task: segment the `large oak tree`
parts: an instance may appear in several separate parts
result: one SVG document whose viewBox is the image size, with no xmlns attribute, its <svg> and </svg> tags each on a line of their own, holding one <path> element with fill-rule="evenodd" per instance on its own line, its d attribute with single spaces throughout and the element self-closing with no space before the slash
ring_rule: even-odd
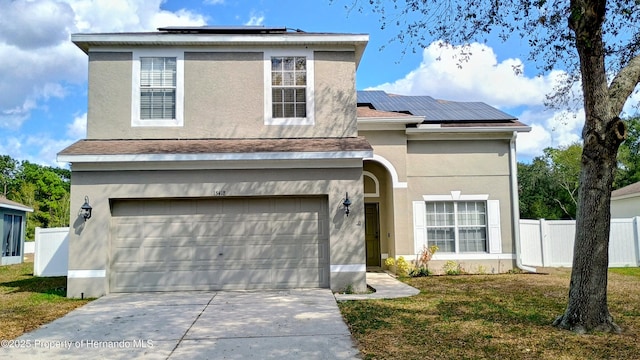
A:
<svg viewBox="0 0 640 360">
<path fill-rule="evenodd" d="M 583 141 L 574 256 L 568 303 L 565 313 L 553 323 L 557 326 L 578 332 L 597 331 L 619 331 L 610 314 L 607 303 L 607 282 L 610 218 L 610 196 L 616 168 L 616 156 L 618 148 L 625 137 L 626 127 L 620 117 L 624 105 L 640 81 L 640 6 L 637 0 L 511 0 L 476 0 L 472 2 L 456 0 L 346 0 L 350 7 L 364 11 L 370 9 L 380 16 L 383 28 L 396 26 L 400 28 L 396 39 L 412 48 L 423 47 L 435 40 L 441 40 L 454 45 L 464 45 L 476 41 L 493 41 L 496 37 L 506 41 L 514 37 L 529 41 L 529 59 L 537 62 L 542 73 L 558 67 L 566 69 L 569 75 L 565 84 L 549 97 L 550 103 L 556 106 L 568 105 L 572 99 L 572 86 L 578 81 L 581 85 L 581 95 L 586 117 L 582 135 Z"/>
</svg>

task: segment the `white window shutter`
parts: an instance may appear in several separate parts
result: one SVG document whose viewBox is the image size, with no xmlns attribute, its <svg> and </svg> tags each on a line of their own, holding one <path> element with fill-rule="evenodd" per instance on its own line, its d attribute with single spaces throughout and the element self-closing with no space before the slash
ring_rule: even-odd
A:
<svg viewBox="0 0 640 360">
<path fill-rule="evenodd" d="M 489 253 L 502 253 L 502 242 L 500 220 L 500 207 L 499 200 L 487 200 L 487 210 L 488 232 Z"/>
<path fill-rule="evenodd" d="M 427 243 L 426 228 L 426 206 L 424 201 L 414 201 L 413 204 L 414 243 L 414 250 L 417 255 Z"/>
</svg>

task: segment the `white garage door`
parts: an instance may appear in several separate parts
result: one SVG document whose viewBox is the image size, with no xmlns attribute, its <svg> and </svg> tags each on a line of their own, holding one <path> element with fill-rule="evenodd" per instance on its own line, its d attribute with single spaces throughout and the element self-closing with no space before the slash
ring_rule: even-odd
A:
<svg viewBox="0 0 640 360">
<path fill-rule="evenodd" d="M 329 287 L 328 211 L 326 198 L 319 197 L 303 198 L 279 197 L 275 198 L 236 198 L 185 200 L 181 199 L 161 200 L 116 200 L 112 206 L 110 291 L 117 292 L 192 290 L 247 289 L 314 287 Z"/>
</svg>

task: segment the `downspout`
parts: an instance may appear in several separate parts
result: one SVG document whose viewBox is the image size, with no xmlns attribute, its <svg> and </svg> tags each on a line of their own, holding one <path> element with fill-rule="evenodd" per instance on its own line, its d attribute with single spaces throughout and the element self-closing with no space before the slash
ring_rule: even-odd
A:
<svg viewBox="0 0 640 360">
<path fill-rule="evenodd" d="M 523 271 L 536 272 L 536 268 L 524 265 L 523 265 L 521 257 L 520 231 L 519 201 L 517 174 L 516 143 L 517 131 L 513 131 L 512 137 L 510 141 L 510 170 L 511 192 L 512 211 L 513 231 L 515 247 L 516 261 L 516 266 Z"/>
</svg>

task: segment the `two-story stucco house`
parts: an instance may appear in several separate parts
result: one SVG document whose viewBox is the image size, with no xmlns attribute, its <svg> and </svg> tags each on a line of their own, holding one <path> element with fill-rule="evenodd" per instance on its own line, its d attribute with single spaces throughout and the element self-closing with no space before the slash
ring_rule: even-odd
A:
<svg viewBox="0 0 640 360">
<path fill-rule="evenodd" d="M 72 213 L 69 246 L 68 297 L 97 296 L 112 292 L 319 287 L 364 290 L 366 266 L 380 266 L 387 256 L 415 257 L 425 243 L 436 243 L 441 249 L 436 260 L 456 259 L 500 271 L 511 269 L 515 263 L 517 192 L 515 173 L 515 133 L 529 129 L 509 116 L 483 104 L 482 111 L 470 109 L 462 118 L 454 113 L 469 104 L 450 104 L 451 118 L 442 118 L 448 103 L 429 100 L 440 105 L 438 118 L 416 111 L 417 107 L 393 108 L 386 99 L 400 99 L 381 92 L 356 92 L 355 75 L 369 35 L 291 32 L 283 28 L 247 27 L 175 27 L 147 33 L 73 34 L 72 41 L 89 56 L 87 137 L 59 153 L 57 160 L 72 163 L 71 205 Z M 93 209 L 90 217 L 78 211 L 85 202 Z"/>
</svg>

